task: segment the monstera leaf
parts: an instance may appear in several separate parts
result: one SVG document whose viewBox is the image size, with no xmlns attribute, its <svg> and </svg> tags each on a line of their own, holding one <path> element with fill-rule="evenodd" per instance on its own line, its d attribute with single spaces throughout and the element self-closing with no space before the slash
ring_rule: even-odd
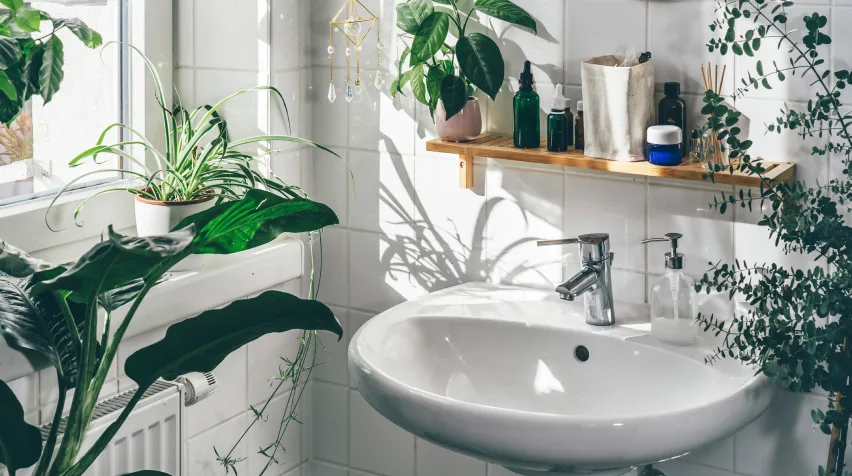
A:
<svg viewBox="0 0 852 476">
<path fill-rule="evenodd" d="M 159 378 L 172 380 L 185 373 L 213 371 L 231 352 L 266 334 L 283 332 L 295 329 L 331 331 L 341 337 L 343 331 L 332 311 L 320 302 L 313 300 L 304 300 L 283 292 L 269 291 L 251 299 L 236 301 L 224 308 L 211 310 L 171 326 L 162 340 L 131 355 L 125 363 L 125 373 L 142 387 L 146 388 Z"/>
<path fill-rule="evenodd" d="M 247 250 L 268 243 L 283 233 L 298 233 L 318 230 L 326 226 L 334 225 L 339 222 L 335 213 L 326 205 L 306 199 L 286 199 L 264 190 L 254 189 L 246 193 L 245 197 L 237 201 L 223 203 L 207 210 L 187 218 L 178 224 L 174 229 L 181 229 L 194 224 L 198 232 L 192 246 L 193 253 L 202 254 L 229 254 Z"/>
<path fill-rule="evenodd" d="M 13 472 L 34 465 L 40 457 L 42 448 L 41 430 L 25 422 L 23 409 L 12 390 L 0 379 L 0 462 Z"/>
<path fill-rule="evenodd" d="M 164 235 L 138 238 L 124 236 L 115 232 L 110 225 L 108 232 L 108 239 L 95 246 L 59 276 L 44 282 L 49 288 L 73 292 L 84 300 L 90 299 L 99 294 L 124 287 L 144 278 L 156 270 L 169 267 L 179 261 L 195 237 L 195 230 L 190 227 Z"/>
<path fill-rule="evenodd" d="M 70 387 L 76 381 L 77 365 L 77 344 L 73 338 L 56 296 L 41 284 L 42 280 L 66 271 L 64 267 L 54 266 L 32 257 L 12 246 L 0 241 L 0 331 L 9 345 L 19 350 L 28 349 L 40 353 L 57 369 L 59 376 Z M 78 304 L 68 303 L 79 331 L 82 326 L 82 310 Z"/>
</svg>

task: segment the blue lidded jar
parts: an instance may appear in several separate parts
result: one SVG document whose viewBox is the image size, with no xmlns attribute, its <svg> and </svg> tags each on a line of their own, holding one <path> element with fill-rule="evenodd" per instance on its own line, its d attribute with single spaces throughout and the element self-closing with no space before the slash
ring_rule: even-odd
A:
<svg viewBox="0 0 852 476">
<path fill-rule="evenodd" d="M 682 160 L 682 146 L 683 134 L 681 128 L 671 125 L 656 125 L 648 128 L 647 133 L 647 158 L 649 162 L 655 165 L 666 166 L 676 166 L 681 164 Z"/>
</svg>

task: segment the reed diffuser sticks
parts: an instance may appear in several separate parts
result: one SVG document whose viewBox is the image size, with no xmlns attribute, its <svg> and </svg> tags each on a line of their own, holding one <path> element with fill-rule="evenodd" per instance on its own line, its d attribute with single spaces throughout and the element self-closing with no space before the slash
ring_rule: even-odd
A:
<svg viewBox="0 0 852 476">
<path fill-rule="evenodd" d="M 701 146 L 703 150 L 701 155 L 702 159 L 702 165 L 706 168 L 715 168 L 712 166 L 721 165 L 726 166 L 730 164 L 724 145 L 719 139 L 715 131 L 710 130 L 705 133 Z M 704 63 L 701 64 L 702 76 L 706 91 L 712 91 L 719 96 L 723 87 L 727 66 L 723 65 L 721 76 L 719 73 L 719 65 L 715 65 L 715 75 L 714 69 L 708 61 L 706 68 Z"/>
</svg>

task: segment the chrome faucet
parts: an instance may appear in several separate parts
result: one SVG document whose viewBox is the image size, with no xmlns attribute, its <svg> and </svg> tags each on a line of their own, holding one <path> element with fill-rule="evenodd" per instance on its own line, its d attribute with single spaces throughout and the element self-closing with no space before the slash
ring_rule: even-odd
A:
<svg viewBox="0 0 852 476">
<path fill-rule="evenodd" d="M 609 326 L 615 323 L 612 288 L 611 269 L 614 256 L 610 249 L 610 240 L 608 234 L 599 233 L 582 235 L 577 238 L 543 241 L 537 242 L 538 246 L 545 246 L 571 244 L 579 244 L 582 266 L 581 271 L 557 287 L 556 291 L 563 300 L 572 301 L 580 295 L 584 295 L 584 308 L 586 323 L 597 326 Z"/>
</svg>

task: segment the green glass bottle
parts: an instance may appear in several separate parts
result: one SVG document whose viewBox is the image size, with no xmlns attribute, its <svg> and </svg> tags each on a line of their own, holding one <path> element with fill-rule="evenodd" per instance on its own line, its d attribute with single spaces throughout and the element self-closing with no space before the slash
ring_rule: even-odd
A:
<svg viewBox="0 0 852 476">
<path fill-rule="evenodd" d="M 533 76 L 531 72 L 531 63 L 527 60 L 524 65 L 524 70 L 520 76 L 520 87 L 513 100 L 514 116 L 514 147 L 519 148 L 538 148 L 540 144 L 540 100 L 538 95 L 533 89 Z"/>
<path fill-rule="evenodd" d="M 683 135 L 681 149 L 683 158 L 688 154 L 687 127 L 687 114 L 686 103 L 680 96 L 680 84 L 676 82 L 668 82 L 664 84 L 664 98 L 659 102 L 658 111 L 658 125 L 672 125 L 681 128 Z"/>
<path fill-rule="evenodd" d="M 568 146 L 572 144 L 573 140 L 572 136 L 573 130 L 572 118 L 569 118 L 566 112 L 568 109 L 568 99 L 564 97 L 562 84 L 556 84 L 553 105 L 547 119 L 547 149 L 551 152 L 563 152 L 568 150 Z"/>
</svg>

